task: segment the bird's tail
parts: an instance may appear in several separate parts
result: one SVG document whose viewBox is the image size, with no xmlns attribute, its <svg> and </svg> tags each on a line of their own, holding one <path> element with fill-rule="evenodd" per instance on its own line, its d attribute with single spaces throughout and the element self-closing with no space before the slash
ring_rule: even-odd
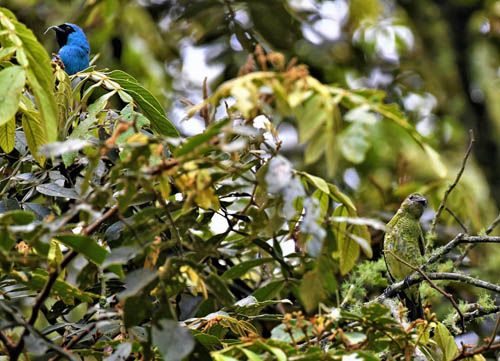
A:
<svg viewBox="0 0 500 361">
<path fill-rule="evenodd" d="M 405 292 L 401 292 L 400 296 L 403 301 L 404 299 L 405 306 L 408 310 L 408 320 L 411 322 L 424 317 L 423 312 L 423 308 L 421 298 L 419 294 L 417 296 L 415 300 L 410 298 Z"/>
</svg>

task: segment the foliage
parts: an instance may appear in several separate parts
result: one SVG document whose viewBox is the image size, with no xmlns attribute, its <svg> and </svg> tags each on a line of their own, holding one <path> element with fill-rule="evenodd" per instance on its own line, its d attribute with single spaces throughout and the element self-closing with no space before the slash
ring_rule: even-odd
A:
<svg viewBox="0 0 500 361">
<path fill-rule="evenodd" d="M 258 33 L 244 28 L 228 4 L 226 21 L 217 1 L 193 14 L 194 1 L 170 5 L 209 33 L 205 11 L 215 14 L 211 21 L 230 23 L 237 39 L 250 57 L 209 95 L 206 86 L 199 104 L 188 102 L 186 121 L 202 120 L 206 127 L 201 133 L 183 138 L 164 110 L 165 97 L 157 89 L 169 82 L 162 77 L 146 76 L 166 54 L 153 58 L 146 73 L 147 51 L 131 67 L 139 80 L 121 70 L 97 70 L 95 65 L 70 77 L 53 62 L 32 32 L 8 10 L 0 7 L 0 98 L 0 173 L 0 353 L 11 359 L 166 360 L 289 360 L 408 359 L 451 360 L 460 357 L 481 360 L 492 344 L 469 354 L 456 346 L 452 332 L 461 332 L 457 312 L 443 321 L 451 306 L 433 313 L 426 309 L 425 319 L 408 324 L 403 320 L 405 310 L 385 297 L 385 269 L 378 246 L 385 222 L 364 218 L 380 210 L 376 198 L 403 196 L 416 189 L 424 192 L 437 204 L 457 161 L 449 162 L 439 141 L 417 131 L 417 115 L 405 108 L 402 93 L 409 97 L 408 90 L 358 88 L 341 81 L 328 65 L 318 74 L 319 59 L 311 59 L 310 68 L 287 58 L 286 50 L 297 42 L 300 22 L 282 2 L 234 2 L 237 11 L 243 5 L 278 54 L 258 45 Z M 361 5 L 351 2 L 350 29 L 354 46 L 371 58 L 387 56 L 374 34 L 385 33 L 402 53 L 411 48 L 409 29 L 393 20 L 380 24 L 373 21 L 383 10 L 377 0 Z M 146 20 L 137 26 L 147 32 L 153 22 L 143 6 L 112 1 L 84 4 L 88 22 L 103 19 L 103 32 L 91 34 L 93 44 L 112 35 L 112 11 L 122 11 L 121 21 L 131 22 L 133 15 Z M 448 204 L 450 208 L 471 203 L 458 214 L 470 216 L 473 230 L 488 223 L 481 220 L 494 205 L 471 200 L 478 189 L 466 182 Z M 478 302 L 460 305 L 468 321 L 498 311 L 487 296 L 481 295 Z M 367 184 L 373 171 L 373 189 L 352 191 L 341 179 L 352 168 Z M 299 153 L 285 149 L 281 131 L 283 124 L 296 128 Z M 283 15 L 271 29 L 263 19 L 269 8 Z M 439 302 L 442 293 L 427 289 L 428 300 Z M 402 172 L 408 162 L 422 165 L 420 170 Z M 403 178 L 380 186 L 379 182 L 397 173 Z M 442 215 L 448 225 L 456 219 L 450 215 Z M 127 47 L 129 62 L 137 50 Z M 372 301 L 376 296 L 385 298 L 383 304 Z M 470 178 L 483 179 L 479 171 Z"/>
</svg>

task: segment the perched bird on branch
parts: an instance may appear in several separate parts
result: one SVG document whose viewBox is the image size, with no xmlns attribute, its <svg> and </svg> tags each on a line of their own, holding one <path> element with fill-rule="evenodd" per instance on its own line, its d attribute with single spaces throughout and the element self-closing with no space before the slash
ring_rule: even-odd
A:
<svg viewBox="0 0 500 361">
<path fill-rule="evenodd" d="M 404 280 L 415 271 L 403 263 L 402 260 L 413 266 L 419 266 L 425 249 L 422 229 L 419 221 L 427 204 L 427 200 L 421 194 L 415 193 L 407 197 L 403 202 L 397 212 L 387 225 L 389 229 L 384 238 L 384 255 L 387 268 L 392 281 L 397 282 Z M 410 321 L 423 317 L 423 312 L 421 300 L 417 285 L 413 285 L 400 293 L 400 297 L 404 300 L 406 308 L 408 308 L 408 317 Z"/>
<path fill-rule="evenodd" d="M 58 56 L 63 63 L 68 76 L 74 74 L 89 67 L 89 59 L 90 47 L 85 34 L 80 27 L 74 24 L 66 23 L 58 26 L 51 26 L 44 32 L 46 33 L 50 30 L 54 30 L 56 33 L 56 38 L 60 49 L 58 53 Z"/>
</svg>

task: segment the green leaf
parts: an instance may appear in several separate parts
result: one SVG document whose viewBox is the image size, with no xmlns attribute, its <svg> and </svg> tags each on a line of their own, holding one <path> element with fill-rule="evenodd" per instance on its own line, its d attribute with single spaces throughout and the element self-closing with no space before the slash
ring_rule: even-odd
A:
<svg viewBox="0 0 500 361">
<path fill-rule="evenodd" d="M 5 153 L 9 153 L 14 149 L 15 141 L 15 117 L 11 117 L 13 118 L 8 121 L 0 126 L 0 146 Z"/>
<path fill-rule="evenodd" d="M 175 156 L 178 157 L 186 154 L 192 151 L 198 147 L 202 144 L 207 142 L 215 136 L 218 135 L 222 128 L 229 123 L 229 117 L 221 121 L 213 123 L 202 133 L 191 137 L 186 141 L 187 142 L 175 151 Z"/>
<path fill-rule="evenodd" d="M 116 140 L 116 144 L 120 145 L 125 143 L 128 137 L 129 137 L 135 133 L 135 127 L 140 131 L 145 125 L 150 126 L 150 121 L 146 117 L 139 113 L 134 111 L 131 104 L 129 102 L 120 112 L 121 120 L 130 123 L 135 123 L 135 126 L 130 128 L 118 136 Z M 115 124 L 115 128 L 119 122 L 118 121 Z"/>
<path fill-rule="evenodd" d="M 326 299 L 327 295 L 323 287 L 323 279 L 321 274 L 316 269 L 306 273 L 303 277 L 300 284 L 299 289 L 299 295 L 306 312 L 312 312 L 316 308 L 318 304 Z"/>
<path fill-rule="evenodd" d="M 369 134 L 366 128 L 366 124 L 360 123 L 353 123 L 348 127 L 338 136 L 338 140 L 340 147 L 341 152 L 346 159 L 354 163 L 358 164 L 364 161 L 366 153 L 371 145 L 369 138 Z"/>
<path fill-rule="evenodd" d="M 281 290 L 285 286 L 286 282 L 285 280 L 276 280 L 270 282 L 258 289 L 252 294 L 257 300 L 261 302 L 264 301 L 274 298 Z"/>
<path fill-rule="evenodd" d="M 167 118 L 164 110 L 156 98 L 146 89 L 141 86 L 137 81 L 137 80 L 130 75 L 120 70 L 115 70 L 108 74 L 109 78 L 119 84 L 127 93 L 131 95 L 134 100 L 141 108 L 144 114 L 150 121 L 153 129 L 160 134 L 172 137 L 178 137 L 179 133 L 175 127 Z"/>
<path fill-rule="evenodd" d="M 0 126 L 4 125 L 8 122 L 13 120 L 19 106 L 21 96 L 26 80 L 26 71 L 20 66 L 11 66 L 0 71 L 0 89 L 2 89 L 2 96 L 0 96 Z"/>
<path fill-rule="evenodd" d="M 206 277 L 205 281 L 207 285 L 210 290 L 221 303 L 226 306 L 232 305 L 234 302 L 234 297 L 223 280 L 220 277 L 213 273 L 212 273 L 207 277 Z"/>
<path fill-rule="evenodd" d="M 11 237 L 11 236 L 7 231 L 3 230 L 1 231 L 0 232 L 0 247 L 7 251 L 7 252 L 11 250 L 13 246 L 17 243 L 15 239 Z"/>
<path fill-rule="evenodd" d="M 242 350 L 248 359 L 250 361 L 262 361 L 262 358 L 261 358 L 255 353 L 254 352 L 247 349 L 241 347 L 240 349 Z"/>
<path fill-rule="evenodd" d="M 340 260 L 340 270 L 342 275 L 344 275 L 348 272 L 354 267 L 355 263 L 359 256 L 360 250 L 359 244 L 350 237 L 348 235 L 349 232 L 347 223 L 337 223 L 333 225 L 333 231 L 338 243 L 340 252 L 339 256 Z M 335 210 L 332 217 L 348 217 L 350 213 L 347 207 L 343 205 L 339 205 Z"/>
<path fill-rule="evenodd" d="M 140 268 L 129 273 L 128 274 L 123 281 L 124 281 L 125 285 L 125 289 L 118 294 L 118 300 L 122 301 L 131 296 L 135 295 L 141 291 L 145 287 L 157 277 L 157 273 L 149 269 Z"/>
<path fill-rule="evenodd" d="M 448 361 L 453 359 L 457 355 L 458 351 L 455 341 L 453 337 L 448 330 L 442 323 L 438 322 L 437 326 L 435 330 L 434 340 L 443 353 L 443 361 Z"/>
<path fill-rule="evenodd" d="M 236 100 L 235 108 L 239 110 L 245 118 L 251 117 L 253 111 L 256 107 L 258 103 L 258 88 L 251 82 L 240 82 L 235 82 L 235 85 L 231 87 L 230 93 Z"/>
<path fill-rule="evenodd" d="M 258 343 L 267 349 L 276 356 L 277 360 L 280 361 L 287 361 L 287 359 L 286 355 L 283 350 L 279 349 L 280 348 L 270 346 L 265 343 L 261 341 L 258 341 Z"/>
<path fill-rule="evenodd" d="M 70 305 L 74 305 L 74 297 L 83 302 L 93 302 L 94 299 L 99 297 L 98 295 L 88 292 L 83 291 L 72 285 L 64 281 L 57 279 L 51 290 L 51 296 L 60 297 L 65 304 Z M 47 271 L 39 269 L 37 269 L 28 276 L 22 272 L 12 271 L 10 274 L 13 278 L 34 290 L 39 291 L 44 287 L 48 280 L 49 276 Z"/>
<path fill-rule="evenodd" d="M 57 140 L 58 132 L 58 110 L 53 90 L 55 82 L 54 75 L 50 63 L 50 59 L 45 49 L 37 40 L 32 31 L 23 24 L 13 20 L 17 36 L 21 40 L 23 49 L 29 64 L 27 68 L 27 79 L 36 101 L 44 126 L 48 141 L 53 141 Z M 24 64 L 20 58 L 21 54 L 18 50 L 17 55 L 19 63 Z"/>
<path fill-rule="evenodd" d="M 310 183 L 318 188 L 318 189 L 327 194 L 330 194 L 330 189 L 328 183 L 323 179 L 319 177 L 310 174 L 306 172 L 296 172 L 299 174 L 305 176 Z"/>
<path fill-rule="evenodd" d="M 36 111 L 29 111 L 23 112 L 22 121 L 23 129 L 28 147 L 32 155 L 39 164 L 43 166 L 45 162 L 45 158 L 39 154 L 39 147 L 47 143 L 47 137 L 45 132 L 45 128 L 40 117 L 40 113 Z"/>
<path fill-rule="evenodd" d="M 302 329 L 297 326 L 297 320 L 293 319 L 290 320 L 291 328 L 291 332 L 293 336 L 293 340 L 289 333 L 288 326 L 283 323 L 275 327 L 271 331 L 271 339 L 282 342 L 292 343 L 294 339 L 296 342 L 300 342 L 305 339 L 305 335 Z M 308 331 L 314 332 L 312 325 L 308 325 Z"/>
<path fill-rule="evenodd" d="M 123 310 L 124 316 L 124 322 L 126 329 L 134 326 L 139 325 L 148 317 L 153 309 L 153 305 L 150 300 L 148 295 L 144 297 L 138 296 L 132 296 L 126 299 Z"/>
<path fill-rule="evenodd" d="M 299 142 L 303 143 L 311 139 L 313 136 L 327 120 L 330 115 L 327 111 L 323 109 L 322 103 L 322 99 L 320 95 L 314 95 L 301 105 L 297 106 L 295 109 L 295 113 L 298 123 L 298 130 Z"/>
<path fill-rule="evenodd" d="M 180 361 L 190 354 L 194 348 L 195 343 L 193 337 L 187 328 L 179 325 L 178 323 L 172 320 L 161 320 L 159 325 L 152 328 L 152 338 L 153 344 L 157 346 L 165 361 Z"/>
<path fill-rule="evenodd" d="M 207 334 L 201 332 L 197 332 L 195 331 L 194 337 L 196 341 L 207 347 L 220 346 L 221 344 L 221 340 L 217 337 L 213 335 Z"/>
<path fill-rule="evenodd" d="M 366 257 L 371 258 L 373 254 L 370 243 L 371 241 L 371 236 L 367 226 L 365 225 L 355 225 L 352 233 L 349 233 L 349 237 L 353 239 L 354 241 L 358 243 Z"/>
<path fill-rule="evenodd" d="M 123 342 L 125 343 L 121 343 L 113 353 L 113 354 L 103 359 L 105 360 L 102 361 L 121 361 L 126 360 L 131 353 L 132 351 L 132 344 L 128 342 Z"/>
<path fill-rule="evenodd" d="M 336 201 L 346 206 L 349 211 L 350 212 L 355 214 L 356 213 L 356 209 L 354 204 L 350 198 L 339 190 L 338 187 L 332 184 L 328 184 L 332 198 Z"/>
<path fill-rule="evenodd" d="M 221 277 L 226 280 L 237 278 L 241 278 L 245 274 L 251 269 L 262 264 L 272 262 L 275 260 L 272 258 L 261 258 L 257 259 L 246 261 L 240 263 L 227 270 Z"/>
<path fill-rule="evenodd" d="M 0 224 L 11 225 L 25 225 L 29 224 L 35 220 L 35 215 L 31 212 L 24 211 L 20 210 L 15 210 L 4 213 L 0 215 Z"/>
<path fill-rule="evenodd" d="M 327 167 L 329 176 L 333 176 L 338 162 L 339 157 L 338 155 L 339 151 L 338 151 L 336 139 L 335 134 L 332 129 L 327 129 L 326 133 L 327 133 L 326 157 Z"/>
<path fill-rule="evenodd" d="M 101 265 L 107 257 L 108 251 L 103 247 L 97 244 L 95 240 L 89 236 L 85 235 L 72 234 L 56 235 L 55 238 L 56 239 L 70 248 L 77 252 L 82 254 L 97 265 Z"/>
<path fill-rule="evenodd" d="M 375 124 L 377 120 L 374 114 L 370 111 L 370 107 L 367 103 L 352 109 L 345 114 L 344 118 L 346 121 L 370 124 Z"/>
<path fill-rule="evenodd" d="M 314 137 L 310 141 L 306 148 L 304 158 L 305 164 L 311 164 L 317 161 L 322 156 L 326 149 L 327 143 L 328 133 L 323 129 Z"/>
<path fill-rule="evenodd" d="M 326 241 L 324 243 L 319 256 L 313 269 L 305 274 L 300 283 L 299 290 L 300 299 L 304 305 L 307 312 L 312 312 L 317 307 L 319 303 L 329 299 L 329 297 L 333 296 L 337 290 L 337 283 L 334 274 L 336 267 L 331 256 L 334 243 Z"/>
<path fill-rule="evenodd" d="M 77 192 L 73 189 L 63 187 L 55 183 L 49 183 L 47 184 L 43 184 L 36 186 L 36 189 L 39 193 L 50 196 L 66 198 L 73 199 L 78 199 L 80 198 Z"/>
</svg>

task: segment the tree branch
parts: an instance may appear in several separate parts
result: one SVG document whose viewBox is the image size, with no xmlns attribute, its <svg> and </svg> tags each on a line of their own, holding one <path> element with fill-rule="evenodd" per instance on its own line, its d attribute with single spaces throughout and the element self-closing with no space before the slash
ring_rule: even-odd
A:
<svg viewBox="0 0 500 361">
<path fill-rule="evenodd" d="M 500 294 L 500 285 L 494 284 L 459 273 L 439 272 L 427 273 L 427 277 L 432 280 L 447 280 L 465 283 L 475 287 L 486 289 Z M 401 291 L 413 285 L 426 280 L 424 277 L 417 272 L 413 272 L 406 280 L 394 283 L 385 289 L 383 293 L 368 303 L 377 302 L 381 302 L 385 299 L 396 295 Z"/>
<path fill-rule="evenodd" d="M 452 361 L 459 360 L 464 358 L 468 358 L 475 355 L 481 354 L 488 350 L 496 349 L 500 348 L 500 343 L 493 345 L 494 340 L 497 332 L 500 325 L 500 314 L 499 314 L 494 328 L 492 332 L 490 337 L 485 339 L 485 343 L 481 346 L 467 352 L 467 348 L 464 346 L 461 351 L 459 355 L 458 354 Z"/>
<path fill-rule="evenodd" d="M 15 345 L 9 337 L 1 331 L 0 332 L 0 340 L 5 346 L 10 355 L 10 353 L 11 353 L 15 346 Z"/>
<path fill-rule="evenodd" d="M 419 273 L 430 285 L 433 288 L 439 292 L 448 299 L 457 312 L 460 316 L 461 320 L 462 330 L 463 334 L 465 331 L 465 326 L 464 317 L 452 295 L 446 292 L 441 288 L 434 283 L 419 267 L 410 264 L 401 258 L 391 251 L 384 251 L 392 255 L 395 259 L 404 264 L 408 267 Z"/>
<path fill-rule="evenodd" d="M 467 161 L 472 149 L 472 147 L 475 141 L 474 135 L 472 129 L 469 130 L 470 136 L 470 141 L 462 162 L 462 166 L 456 176 L 455 180 L 445 192 L 443 199 L 433 220 L 431 225 L 430 232 L 431 234 L 435 232 L 435 229 L 440 216 L 445 206 L 448 196 L 458 183 L 464 171 Z"/>
<path fill-rule="evenodd" d="M 500 243 L 500 237 L 486 236 L 469 236 L 460 232 L 454 239 L 444 246 L 439 248 L 433 252 L 427 261 L 422 265 L 422 269 L 435 262 L 440 259 L 462 243 L 478 244 L 479 243 Z"/>
<path fill-rule="evenodd" d="M 476 244 L 468 244 L 470 245 L 466 246 L 464 250 L 454 263 L 454 267 L 458 267 L 462 262 L 465 257 L 472 248 L 474 248 Z M 489 235 L 500 222 L 500 213 L 496 218 L 490 225 L 485 232 L 486 235 Z"/>
</svg>

